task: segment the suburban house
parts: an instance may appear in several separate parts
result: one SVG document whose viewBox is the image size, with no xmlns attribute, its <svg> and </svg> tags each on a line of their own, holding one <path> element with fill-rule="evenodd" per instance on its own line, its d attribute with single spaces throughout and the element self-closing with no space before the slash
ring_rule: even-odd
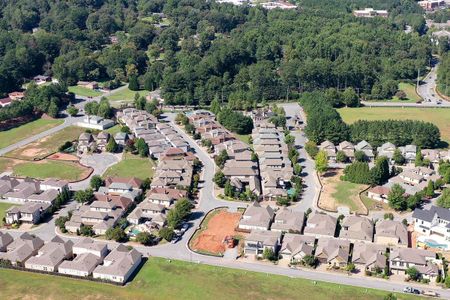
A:
<svg viewBox="0 0 450 300">
<path fill-rule="evenodd" d="M 5 194 L 13 190 L 16 186 L 20 184 L 20 183 L 16 178 L 5 175 L 1 177 L 0 178 L 0 198 L 3 198 Z"/>
<path fill-rule="evenodd" d="M 178 189 L 164 188 L 152 188 L 151 190 L 147 191 L 146 195 L 146 199 L 152 202 L 157 204 L 161 204 L 167 207 L 168 208 L 169 207 L 177 201 L 183 198 L 187 198 L 187 191 Z M 166 201 L 168 200 L 169 202 Z"/>
<path fill-rule="evenodd" d="M 405 145 L 407 146 L 400 147 L 398 148 L 402 154 L 408 164 L 414 162 L 416 157 L 417 147 L 416 145 Z"/>
<path fill-rule="evenodd" d="M 3 195 L 3 197 L 9 201 L 14 202 L 26 202 L 28 197 L 36 193 L 40 193 L 40 182 L 36 180 L 27 178 L 25 180 L 16 185 L 8 192 Z"/>
<path fill-rule="evenodd" d="M 0 252 L 0 259 L 7 260 L 11 262 L 13 266 L 22 265 L 30 257 L 37 254 L 38 250 L 44 245 L 44 241 L 38 237 L 33 236 L 28 233 L 23 233 L 20 237 L 16 238 L 13 242 L 6 246 L 6 252 Z"/>
<path fill-rule="evenodd" d="M 94 90 L 98 89 L 99 87 L 98 83 L 94 81 L 78 81 L 77 83 L 77 87 L 78 86 L 89 89 Z"/>
<path fill-rule="evenodd" d="M 362 10 L 355 10 L 353 11 L 353 15 L 356 17 L 371 18 L 376 17 L 380 17 L 387 18 L 388 16 L 389 15 L 387 10 L 375 10 L 372 8 L 366 8 Z"/>
<path fill-rule="evenodd" d="M 384 270 L 387 264 L 386 246 L 379 245 L 370 243 L 358 242 L 354 244 L 352 257 L 352 261 L 360 270 L 373 271 L 377 271 Z"/>
<path fill-rule="evenodd" d="M 115 249 L 110 252 L 104 259 L 103 263 L 95 268 L 93 272 L 93 277 L 104 280 L 121 283 L 125 283 L 128 279 L 133 273 L 140 264 L 142 260 L 142 256 L 137 250 L 133 249 L 129 250 L 126 246 L 121 244 Z"/>
<path fill-rule="evenodd" d="M 133 211 L 128 215 L 127 220 L 132 224 L 138 224 L 142 223 L 146 221 L 150 221 L 154 223 L 160 227 L 164 226 L 166 222 L 166 217 L 165 212 L 166 208 L 164 205 L 151 202 L 147 200 L 142 201 L 144 202 L 139 203 Z"/>
<path fill-rule="evenodd" d="M 70 241 L 64 241 L 59 237 L 55 236 L 52 240 L 39 249 L 37 254 L 29 258 L 25 263 L 25 267 L 28 269 L 51 272 L 57 272 L 59 265 L 66 259 L 71 258 L 73 254 L 72 251 L 73 242 L 69 240 Z"/>
<path fill-rule="evenodd" d="M 392 161 L 394 153 L 396 149 L 395 145 L 389 142 L 383 144 L 379 147 L 377 149 L 378 156 L 384 156 L 391 160 Z"/>
<path fill-rule="evenodd" d="M 361 141 L 355 145 L 355 151 L 359 151 L 363 152 L 366 157 L 369 161 L 374 161 L 374 155 L 375 157 L 372 146 L 366 141 L 365 140 Z"/>
<path fill-rule="evenodd" d="M 9 233 L 5 232 L 6 233 L 0 232 L 0 252 L 6 252 L 7 248 L 7 246 L 13 242 L 13 238 Z"/>
<path fill-rule="evenodd" d="M 369 189 L 368 192 L 367 196 L 372 199 L 378 201 L 386 203 L 388 203 L 388 195 L 390 191 L 390 190 L 388 187 L 384 186 L 376 186 Z"/>
<path fill-rule="evenodd" d="M 81 133 L 78 139 L 77 152 L 80 154 L 85 153 L 96 150 L 97 149 L 95 141 L 92 134 L 90 133 L 82 132 L 84 133 Z"/>
<path fill-rule="evenodd" d="M 319 237 L 334 237 L 336 229 L 337 224 L 337 220 L 335 217 L 322 213 L 314 212 L 308 217 L 306 225 L 304 229 L 304 234 Z"/>
<path fill-rule="evenodd" d="M 51 81 L 53 79 L 49 76 L 42 75 L 38 75 L 34 77 L 33 76 L 33 80 L 37 85 L 41 85 Z"/>
<path fill-rule="evenodd" d="M 373 238 L 374 229 L 374 225 L 372 221 L 364 217 L 358 216 L 347 216 L 342 220 L 340 233 L 339 237 L 343 239 L 347 239 L 352 242 L 359 241 L 372 242 Z"/>
<path fill-rule="evenodd" d="M 129 139 L 129 135 L 127 133 L 123 132 L 119 132 L 114 135 L 114 140 L 115 138 L 116 143 L 122 147 L 124 147 L 127 143 Z"/>
<path fill-rule="evenodd" d="M 90 238 L 83 238 L 76 242 L 73 246 L 73 254 L 75 255 L 79 255 L 89 253 L 102 258 L 106 256 L 108 252 L 107 244 L 98 242 Z"/>
<path fill-rule="evenodd" d="M 310 236 L 298 235 L 300 234 L 285 233 L 281 246 L 279 253 L 282 255 L 282 259 L 288 259 L 292 263 L 297 263 L 301 261 L 306 255 L 312 255 L 314 250 L 315 238 Z"/>
<path fill-rule="evenodd" d="M 446 208 L 438 207 L 433 205 L 428 209 L 424 209 L 416 208 L 413 213 L 412 217 L 414 222 L 414 231 L 422 235 L 431 237 L 437 240 L 443 240 L 446 242 L 450 242 L 450 210 Z"/>
<path fill-rule="evenodd" d="M 58 190 L 54 189 L 50 189 L 38 194 L 34 194 L 28 197 L 27 200 L 29 202 L 44 203 L 52 205 L 59 194 Z"/>
<path fill-rule="evenodd" d="M 86 277 L 92 274 L 94 270 L 102 261 L 101 257 L 99 257 L 91 253 L 84 253 L 77 256 L 72 260 L 68 260 L 64 261 L 59 265 L 58 270 L 59 273 L 69 275 L 82 277 Z"/>
<path fill-rule="evenodd" d="M 262 257 L 263 253 L 265 249 L 269 249 L 273 251 L 274 254 L 278 253 L 278 249 L 280 245 L 281 239 L 281 232 L 277 232 L 265 230 L 252 230 L 252 232 L 247 236 L 245 240 L 244 251 L 245 255 L 254 255 L 257 257 Z"/>
<path fill-rule="evenodd" d="M 317 244 L 315 255 L 320 263 L 327 264 L 334 267 L 342 267 L 346 266 L 349 260 L 350 252 L 350 241 L 340 239 L 330 238 L 319 238 Z"/>
<path fill-rule="evenodd" d="M 391 246 L 408 247 L 409 242 L 408 241 L 408 234 L 406 226 L 402 223 L 397 221 L 389 220 L 381 220 L 376 223 L 375 228 L 375 235 L 374 242 L 378 244 L 382 244 L 387 246 Z"/>
<path fill-rule="evenodd" d="M 85 116 L 82 122 L 77 122 L 77 126 L 85 128 L 100 130 L 105 130 L 115 125 L 114 121 L 109 119 L 105 119 L 98 116 L 88 115 L 86 116 Z"/>
<path fill-rule="evenodd" d="M 337 153 L 335 145 L 331 142 L 327 140 L 327 141 L 322 142 L 319 146 L 319 149 L 325 151 L 327 154 L 328 160 L 332 162 L 336 162 L 336 155 Z"/>
<path fill-rule="evenodd" d="M 37 224 L 41 219 L 48 211 L 51 206 L 51 203 L 28 202 L 24 204 L 19 206 L 13 206 L 6 210 L 5 218 L 6 224 L 20 223 L 21 222 L 26 223 Z"/>
<path fill-rule="evenodd" d="M 247 208 L 245 212 L 242 216 L 238 226 L 240 230 L 250 231 L 255 230 L 267 230 L 269 229 L 275 215 L 273 209 L 269 206 L 262 207 L 259 203 L 255 201 L 250 205 Z"/>
<path fill-rule="evenodd" d="M 52 179 L 48 179 L 43 181 L 40 183 L 40 190 L 42 191 L 55 190 L 59 192 L 60 192 L 64 189 L 68 189 L 68 181 L 64 180 Z"/>
<path fill-rule="evenodd" d="M 100 151 L 105 151 L 108 143 L 111 136 L 108 132 L 104 131 L 103 131 L 99 133 L 98 132 L 97 139 L 97 149 Z"/>
<path fill-rule="evenodd" d="M 293 211 L 284 207 L 277 211 L 274 221 L 272 224 L 271 229 L 273 231 L 277 231 L 293 233 L 301 233 L 303 228 L 305 218 L 303 212 Z"/>
<path fill-rule="evenodd" d="M 342 151 L 350 161 L 353 161 L 355 156 L 355 147 L 352 143 L 347 141 L 342 141 L 338 146 L 338 151 Z"/>
<path fill-rule="evenodd" d="M 437 279 L 436 278 L 441 271 L 439 265 L 441 265 L 442 261 L 436 258 L 436 253 L 432 251 L 420 249 L 410 248 L 394 248 L 390 253 L 389 260 L 389 264 L 391 272 L 398 274 L 404 274 L 407 269 L 411 267 L 415 267 L 419 272 L 423 278 L 428 279 L 433 282 Z"/>
</svg>

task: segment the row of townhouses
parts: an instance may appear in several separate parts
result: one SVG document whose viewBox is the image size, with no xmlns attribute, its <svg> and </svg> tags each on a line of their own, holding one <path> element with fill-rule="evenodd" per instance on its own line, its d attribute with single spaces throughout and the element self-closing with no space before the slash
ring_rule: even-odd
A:
<svg viewBox="0 0 450 300">
<path fill-rule="evenodd" d="M 253 130 L 252 134 L 254 149 L 255 153 L 258 155 L 259 165 L 262 181 L 262 185 L 263 195 L 265 200 L 274 200 L 278 197 L 286 197 L 288 194 L 288 190 L 291 185 L 290 182 L 293 175 L 293 168 L 290 160 L 288 156 L 288 147 L 284 140 L 284 132 L 282 128 L 276 128 L 275 125 L 265 120 L 255 123 L 256 126 Z"/>
<path fill-rule="evenodd" d="M 22 205 L 13 206 L 6 210 L 5 219 L 5 224 L 22 223 L 26 223 L 37 224 L 45 214 L 49 211 L 62 189 L 68 188 L 68 181 L 51 179 L 43 181 L 28 178 L 20 179 L 8 176 L 2 176 L 0 179 L 0 198 L 12 202 L 20 203 Z"/>
<path fill-rule="evenodd" d="M 204 140 L 210 140 L 214 147 L 213 158 L 218 155 L 224 150 L 227 151 L 229 158 L 226 162 L 223 171 L 225 176 L 238 191 L 243 191 L 248 188 L 253 193 L 258 196 L 262 194 L 258 162 L 252 160 L 252 151 L 248 145 L 236 139 L 234 135 L 218 123 L 215 119 L 215 115 L 207 111 L 193 111 L 189 116 L 189 121 Z"/>
<path fill-rule="evenodd" d="M 141 263 L 142 255 L 134 249 L 130 249 L 122 244 L 110 251 L 105 243 L 100 243 L 88 238 L 81 239 L 76 242 L 69 240 L 66 241 L 56 236 L 46 243 L 41 238 L 25 233 L 15 239 L 8 233 L 4 233 L 0 232 L 0 259 L 8 261 L 14 266 L 20 266 L 27 269 L 69 275 L 79 277 L 89 277 L 119 283 L 125 283 Z"/>
<path fill-rule="evenodd" d="M 426 250 L 409 248 L 409 239 L 407 227 L 401 222 L 390 220 L 380 220 L 375 223 L 370 219 L 360 216 L 347 216 L 340 222 L 333 216 L 321 213 L 313 213 L 306 218 L 304 213 L 283 208 L 276 212 L 269 206 L 263 206 L 255 202 L 247 208 L 238 225 L 238 229 L 250 233 L 245 239 L 244 254 L 261 257 L 265 249 L 269 249 L 291 263 L 298 263 L 307 255 L 314 255 L 320 263 L 335 267 L 344 267 L 349 263 L 353 263 L 362 270 L 372 271 L 376 269 L 381 270 L 388 266 L 392 273 L 404 274 L 406 269 L 413 266 L 420 272 L 423 278 L 434 280 L 442 273 L 442 261 L 438 260 L 434 252 Z M 391 253 L 387 259 L 386 252 Z"/>
<path fill-rule="evenodd" d="M 132 108 L 127 108 L 117 114 L 119 121 L 128 126 L 135 137 L 144 139 L 148 146 L 150 154 L 155 158 L 159 158 L 168 148 L 178 148 L 186 152 L 189 150 L 189 143 L 173 128 L 171 124 L 158 122 L 157 118 L 145 111 L 139 110 Z"/>
</svg>

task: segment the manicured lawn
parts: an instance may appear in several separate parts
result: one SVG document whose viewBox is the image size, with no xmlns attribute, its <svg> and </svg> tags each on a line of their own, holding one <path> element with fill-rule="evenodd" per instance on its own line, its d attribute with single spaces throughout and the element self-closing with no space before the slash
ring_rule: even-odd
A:
<svg viewBox="0 0 450 300">
<path fill-rule="evenodd" d="M 11 165 L 12 167 L 13 161 L 13 160 L 6 158 L 0 157 L 0 173 L 5 172 Z"/>
<path fill-rule="evenodd" d="M 4 203 L 0 203 L 0 227 L 3 226 L 3 219 L 5 216 L 5 211 L 11 207 L 12 206 L 17 204 Z"/>
<path fill-rule="evenodd" d="M 57 151 L 59 147 L 67 141 L 72 141 L 77 140 L 80 134 L 86 130 L 83 128 L 74 126 L 70 126 L 54 134 L 15 150 L 8 153 L 7 156 L 18 158 L 26 159 L 41 158 L 46 156 Z"/>
<path fill-rule="evenodd" d="M 152 257 L 143 267 L 133 281 L 125 287 L 119 287 L 105 284 L 41 274 L 24 272 L 12 270 L 0 269 L 0 282 L 2 298 L 9 299 L 59 299 L 63 294 L 65 299 L 212 299 L 304 299 L 306 294 L 308 299 L 315 300 L 333 299 L 338 300 L 362 299 L 369 300 L 382 299 L 388 292 L 327 283 L 303 279 L 298 279 L 281 276 L 230 269 L 158 258 Z M 403 294 L 398 294 L 396 299 L 419 299 L 419 297 Z"/>
<path fill-rule="evenodd" d="M 114 136 L 116 134 L 121 131 L 121 127 L 123 126 L 118 125 L 114 125 L 116 126 L 111 127 L 105 131 L 107 132 Z"/>
<path fill-rule="evenodd" d="M 141 157 L 129 154 L 124 154 L 122 161 L 108 168 L 104 174 L 104 176 L 132 177 L 136 177 L 142 179 L 150 178 L 153 176 L 154 172 L 153 168 L 155 164 L 148 158 L 141 158 Z"/>
<path fill-rule="evenodd" d="M 242 135 L 236 134 L 236 133 L 234 134 L 236 137 L 237 138 L 243 142 L 249 145 L 250 145 L 249 139 L 251 136 L 250 134 Z"/>
<path fill-rule="evenodd" d="M 406 108 L 396 107 L 361 107 L 359 108 L 344 108 L 338 109 L 338 111 L 345 122 L 350 124 L 355 122 L 358 120 L 386 120 L 390 119 L 403 120 L 409 119 L 414 120 L 419 120 L 434 123 L 440 130 L 442 139 L 450 143 L 450 109 L 444 108 L 418 108 L 410 107 Z"/>
<path fill-rule="evenodd" d="M 12 129 L 4 131 L 0 131 L 0 148 L 3 148 L 44 131 L 57 126 L 63 123 L 63 120 L 51 119 L 38 119 L 33 121 Z"/>
<path fill-rule="evenodd" d="M 347 206 L 353 211 L 359 210 L 358 209 L 358 207 L 356 203 L 355 204 L 355 199 L 360 191 L 364 189 L 365 185 L 355 184 L 350 182 L 344 181 L 339 180 L 335 186 L 335 191 L 332 195 L 336 200 L 339 203 L 343 205 Z"/>
<path fill-rule="evenodd" d="M 114 93 L 107 97 L 110 101 L 122 101 L 129 102 L 133 101 L 136 93 L 138 93 L 142 96 L 147 96 L 149 92 L 145 90 L 137 91 L 131 91 L 130 89 L 126 88 Z"/>
<path fill-rule="evenodd" d="M 42 179 L 51 178 L 55 178 L 68 180 L 73 181 L 81 179 L 83 174 L 86 174 L 87 169 L 80 166 L 74 163 L 69 162 L 57 161 L 46 160 L 38 163 L 36 162 L 27 162 L 18 164 L 13 167 L 13 174 L 17 176 L 26 177 L 24 176 Z"/>
<path fill-rule="evenodd" d="M 389 99 L 375 100 L 374 101 L 396 102 L 407 103 L 414 103 L 421 99 L 417 93 L 416 94 L 415 86 L 414 84 L 402 82 L 403 83 L 399 83 L 398 88 L 400 90 L 404 91 L 406 94 L 406 99 L 399 99 L 398 97 L 394 96 L 393 97 Z"/>
<path fill-rule="evenodd" d="M 67 89 L 71 92 L 77 95 L 87 97 L 96 97 L 102 95 L 102 93 L 98 91 L 90 89 L 84 87 L 76 86 L 71 86 Z"/>
</svg>

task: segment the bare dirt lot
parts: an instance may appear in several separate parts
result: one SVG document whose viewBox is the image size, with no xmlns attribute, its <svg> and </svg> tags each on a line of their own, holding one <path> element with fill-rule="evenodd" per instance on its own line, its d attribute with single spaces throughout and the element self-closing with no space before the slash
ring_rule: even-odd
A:
<svg viewBox="0 0 450 300">
<path fill-rule="evenodd" d="M 191 243 L 191 247 L 193 250 L 212 254 L 222 254 L 226 251 L 226 246 L 223 242 L 224 238 L 229 235 L 234 236 L 243 234 L 235 231 L 242 214 L 238 212 L 232 213 L 224 209 L 212 212 L 210 218 L 205 220 L 201 227 L 205 228 L 195 236 Z"/>
</svg>

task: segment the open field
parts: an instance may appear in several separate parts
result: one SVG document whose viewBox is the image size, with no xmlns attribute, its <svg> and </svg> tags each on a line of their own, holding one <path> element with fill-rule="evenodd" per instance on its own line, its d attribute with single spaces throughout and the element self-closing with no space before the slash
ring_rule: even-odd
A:
<svg viewBox="0 0 450 300">
<path fill-rule="evenodd" d="M 126 88 L 114 93 L 107 97 L 110 101 L 122 101 L 129 102 L 133 101 L 136 93 L 138 93 L 142 96 L 147 96 L 147 95 L 149 92 L 145 90 L 137 91 L 131 91 L 130 89 Z"/>
<path fill-rule="evenodd" d="M 203 221 L 201 229 L 197 231 L 191 242 L 190 248 L 199 252 L 204 252 L 216 255 L 223 255 L 226 249 L 226 245 L 222 242 L 227 235 L 235 236 L 238 234 L 235 229 L 238 224 L 242 214 L 238 212 L 236 213 L 231 213 L 224 209 L 212 211 Z"/>
<path fill-rule="evenodd" d="M 132 155 L 128 153 L 125 153 L 122 160 L 118 163 L 108 168 L 104 174 L 104 176 L 133 177 L 133 176 L 142 179 L 148 178 L 152 178 L 154 171 L 153 167 L 156 165 L 148 158 L 142 158 L 136 155 Z"/>
<path fill-rule="evenodd" d="M 350 124 L 355 122 L 358 120 L 386 120 L 390 119 L 403 120 L 409 119 L 414 120 L 419 120 L 433 123 L 441 130 L 441 138 L 450 143 L 450 109 L 444 108 L 420 108 L 410 107 L 406 108 L 396 107 L 361 107 L 359 108 L 344 108 L 338 109 L 338 111 L 345 122 Z"/>
<path fill-rule="evenodd" d="M 117 124 L 115 125 L 114 126 L 109 128 L 106 130 L 104 130 L 114 136 L 116 134 L 119 132 L 120 132 L 122 126 L 121 126 Z"/>
<path fill-rule="evenodd" d="M 236 138 L 249 145 L 250 145 L 249 140 L 251 136 L 250 134 L 242 135 L 240 135 L 235 133 L 233 134 L 237 137 Z"/>
<path fill-rule="evenodd" d="M 5 216 L 5 211 L 15 204 L 5 203 L 0 203 L 0 227 L 3 226 L 3 219 Z"/>
<path fill-rule="evenodd" d="M 66 180 L 73 181 L 79 180 L 86 177 L 90 173 L 89 169 L 82 166 L 78 164 L 71 162 L 58 161 L 48 160 L 44 160 L 37 162 L 30 162 L 20 163 L 13 166 L 13 173 L 15 176 L 26 177 L 31 177 L 40 179 L 53 178 L 62 179 Z"/>
<path fill-rule="evenodd" d="M 38 119 L 33 121 L 12 129 L 4 131 L 0 131 L 0 148 L 4 148 L 22 140 L 29 137 L 57 126 L 63 123 L 63 120 L 53 119 Z"/>
<path fill-rule="evenodd" d="M 6 156 L 15 158 L 33 160 L 31 159 L 41 158 L 45 157 L 52 153 L 56 152 L 63 143 L 67 141 L 72 141 L 77 139 L 81 133 L 86 130 L 83 128 L 74 126 L 70 126 L 52 135 L 39 140 L 17 149 L 6 154 Z"/>
<path fill-rule="evenodd" d="M 0 269 L 0 283 L 2 298 L 7 299 L 59 299 L 63 294 L 65 299 L 94 299 L 98 300 L 109 299 L 244 299 L 304 299 L 306 294 L 310 300 L 323 300 L 328 299 L 341 300 L 362 299 L 369 300 L 382 299 L 388 292 L 320 282 L 315 284 L 310 280 L 258 273 L 191 263 L 152 257 L 143 267 L 133 281 L 125 287 L 119 287 L 105 284 L 41 274 L 24 272 L 12 270 Z M 397 294 L 398 300 L 421 299 L 411 295 Z"/>
<path fill-rule="evenodd" d="M 102 93 L 98 91 L 90 89 L 84 87 L 76 86 L 70 86 L 68 89 L 69 91 L 77 95 L 87 97 L 96 97 L 102 95 Z"/>
<path fill-rule="evenodd" d="M 339 180 L 342 174 L 342 170 L 330 170 L 322 176 L 323 189 L 319 201 L 319 207 L 329 210 L 334 211 L 340 206 L 346 206 L 352 211 L 356 211 L 360 213 L 365 213 L 367 212 L 366 208 L 359 198 L 358 193 L 368 186 L 357 184 Z"/>
</svg>

